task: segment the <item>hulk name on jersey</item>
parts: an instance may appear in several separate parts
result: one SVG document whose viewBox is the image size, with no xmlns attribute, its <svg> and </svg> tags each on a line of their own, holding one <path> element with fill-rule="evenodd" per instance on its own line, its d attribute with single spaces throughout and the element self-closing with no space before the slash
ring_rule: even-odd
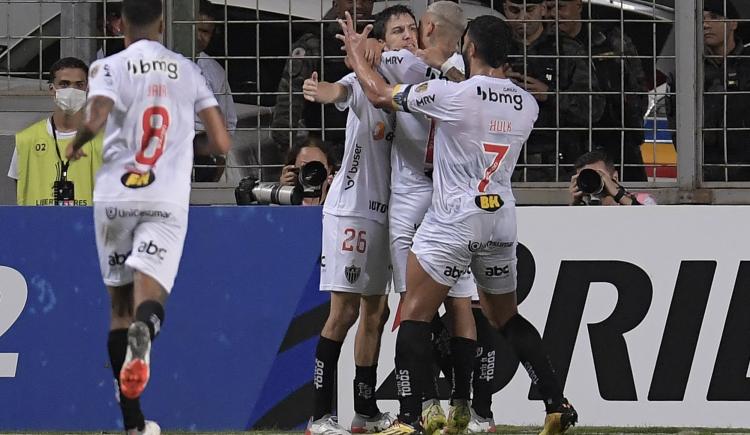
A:
<svg viewBox="0 0 750 435">
<path fill-rule="evenodd" d="M 390 193 L 390 163 L 391 142 L 393 138 L 393 123 L 392 116 L 372 106 L 365 95 L 355 75 L 351 73 L 336 82 L 343 85 L 348 89 L 347 101 L 335 104 L 340 111 L 350 109 L 347 115 L 345 149 L 340 171 L 335 176 L 324 205 L 324 213 L 340 216 L 356 216 L 371 219 L 383 224 L 387 224 L 387 216 Z"/>
<path fill-rule="evenodd" d="M 104 96 L 115 102 L 106 124 L 103 152 L 103 163 L 95 184 L 94 201 L 140 201 L 165 202 L 188 207 L 193 156 L 194 114 L 218 104 L 199 68 L 192 61 L 170 51 L 156 41 L 138 40 L 119 53 L 93 63 L 89 75 L 89 97 Z"/>
<path fill-rule="evenodd" d="M 430 174 L 433 168 L 432 163 L 432 147 L 429 143 L 433 138 L 434 132 L 431 128 L 431 120 L 419 114 L 411 114 L 400 112 L 396 114 L 396 123 L 391 160 L 392 173 L 391 188 L 394 193 L 403 193 L 432 190 L 432 181 Z M 398 50 L 383 53 L 379 69 L 380 74 L 390 83 L 416 84 L 428 80 L 443 78 L 441 71 L 429 66 L 421 59 L 408 50 Z M 459 69 L 463 70 L 463 57 L 456 52 L 450 59 Z"/>
<path fill-rule="evenodd" d="M 515 201 L 511 188 L 511 177 L 523 145 L 531 132 L 539 111 L 535 98 L 510 80 L 477 75 L 461 83 L 454 83 L 443 80 L 433 80 L 416 85 L 397 85 L 394 90 L 393 105 L 395 110 L 425 114 L 436 121 L 434 185 L 432 211 L 440 222 L 449 223 L 460 221 L 472 214 L 493 212 L 504 206 L 515 206 Z"/>
</svg>

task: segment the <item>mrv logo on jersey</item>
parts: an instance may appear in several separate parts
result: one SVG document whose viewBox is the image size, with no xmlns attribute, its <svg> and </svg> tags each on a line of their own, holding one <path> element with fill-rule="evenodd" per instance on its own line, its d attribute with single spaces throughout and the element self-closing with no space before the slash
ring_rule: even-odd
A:
<svg viewBox="0 0 750 435">
<path fill-rule="evenodd" d="M 496 91 L 488 87 L 485 91 L 481 86 L 477 86 L 477 95 L 482 97 L 482 101 L 498 102 L 496 103 L 513 105 L 514 110 L 519 111 L 523 110 L 523 96 L 516 93 L 514 94 Z M 512 89 L 505 89 L 502 91 L 511 92 L 516 92 Z"/>
<path fill-rule="evenodd" d="M 160 60 L 156 59 L 152 60 L 136 59 L 138 60 L 127 60 L 127 68 L 130 73 L 134 75 L 143 74 L 148 74 L 153 72 L 160 73 L 166 73 L 168 78 L 173 79 L 173 80 L 178 78 L 178 65 L 176 62 L 167 60 Z"/>
</svg>

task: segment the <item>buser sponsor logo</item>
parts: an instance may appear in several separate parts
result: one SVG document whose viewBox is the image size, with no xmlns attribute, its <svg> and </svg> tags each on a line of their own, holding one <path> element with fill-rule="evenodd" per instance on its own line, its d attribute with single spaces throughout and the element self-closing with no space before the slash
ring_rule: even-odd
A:
<svg viewBox="0 0 750 435">
<path fill-rule="evenodd" d="M 475 197 L 475 204 L 481 209 L 487 211 L 493 212 L 501 208 L 503 204 L 503 202 L 500 196 L 496 194 L 490 194 L 486 195 L 480 195 Z"/>
<path fill-rule="evenodd" d="M 161 260 L 163 260 L 167 250 L 159 247 L 152 241 L 147 242 L 141 242 L 137 250 L 140 253 L 144 253 L 149 255 L 153 255 L 157 256 Z"/>
<path fill-rule="evenodd" d="M 502 104 L 513 104 L 513 109 L 520 112 L 523 108 L 523 96 L 519 94 L 513 94 L 494 90 L 488 87 L 485 91 L 481 86 L 477 86 L 477 95 L 481 96 L 483 101 L 496 102 Z"/>
<path fill-rule="evenodd" d="M 174 80 L 178 78 L 178 64 L 173 61 L 154 59 L 152 60 L 136 59 L 127 61 L 127 68 L 130 73 L 134 75 L 143 74 L 147 74 L 155 72 L 158 73 L 163 73 L 167 74 L 167 77 Z"/>
<path fill-rule="evenodd" d="M 355 146 L 354 154 L 351 166 L 347 172 L 346 177 L 346 183 L 345 190 L 352 188 L 356 183 L 354 177 L 358 172 L 360 160 L 361 159 L 362 147 L 357 143 Z"/>
</svg>

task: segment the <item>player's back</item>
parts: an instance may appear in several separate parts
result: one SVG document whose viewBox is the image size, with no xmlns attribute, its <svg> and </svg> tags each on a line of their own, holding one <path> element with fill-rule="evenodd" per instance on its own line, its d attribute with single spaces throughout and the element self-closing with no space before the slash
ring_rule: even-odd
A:
<svg viewBox="0 0 750 435">
<path fill-rule="evenodd" d="M 190 181 L 193 157 L 194 115 L 202 109 L 216 105 L 216 101 L 199 70 L 192 62 L 155 41 L 138 40 L 123 51 L 94 63 L 91 68 L 89 98 L 100 95 L 109 98 L 115 103 L 106 125 L 102 168 L 97 177 L 94 201 L 136 201 L 167 202 L 187 206 L 189 201 Z"/>
<path fill-rule="evenodd" d="M 531 131 L 538 114 L 538 106 L 533 96 L 506 79 L 477 75 L 461 83 L 451 83 L 435 80 L 418 85 L 409 93 L 408 104 L 410 111 L 423 113 L 436 119 L 435 156 L 433 210 L 445 221 L 459 220 L 466 215 L 496 210 L 503 202 L 515 203 L 511 188 L 511 176 L 523 146 Z"/>
</svg>

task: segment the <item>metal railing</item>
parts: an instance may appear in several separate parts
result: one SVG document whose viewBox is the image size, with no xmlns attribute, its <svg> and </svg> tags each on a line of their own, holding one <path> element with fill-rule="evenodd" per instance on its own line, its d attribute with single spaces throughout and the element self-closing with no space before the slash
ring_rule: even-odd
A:
<svg viewBox="0 0 750 435">
<path fill-rule="evenodd" d="M 537 53 L 532 43 L 519 43 L 519 57 L 512 64 L 527 75 L 548 82 L 549 90 L 539 95 L 557 103 L 549 122 L 536 125 L 539 133 L 547 132 L 555 140 L 538 154 L 533 143 L 528 144 L 518 165 L 514 186 L 521 204 L 567 204 L 572 165 L 579 153 L 605 146 L 612 155 L 630 190 L 648 191 L 661 203 L 750 203 L 749 185 L 750 151 L 739 150 L 736 139 L 750 124 L 750 111 L 737 115 L 732 105 L 750 98 L 750 77 L 743 79 L 745 52 L 720 53 L 717 59 L 704 58 L 702 0 L 664 1 L 660 0 L 584 1 L 581 17 L 567 18 L 555 0 L 548 1 L 543 15 L 533 16 L 533 4 L 514 4 L 523 11 L 512 17 L 502 0 L 459 0 L 469 17 L 486 13 L 504 16 L 512 26 L 518 24 L 527 29 L 541 24 L 549 30 L 550 51 Z M 296 71 L 304 62 L 314 61 L 317 71 L 324 75 L 341 53 L 328 47 L 327 27 L 335 24 L 330 0 L 214 0 L 214 17 L 202 15 L 199 0 L 165 0 L 166 44 L 195 60 L 200 48 L 196 39 L 200 25 L 213 23 L 215 30 L 205 52 L 223 67 L 232 91 L 221 91 L 233 98 L 239 120 L 234 133 L 235 148 L 227 158 L 226 168 L 216 183 L 196 183 L 195 201 L 203 203 L 233 202 L 232 189 L 246 174 L 274 182 L 286 160 L 283 152 L 311 130 L 319 129 L 324 139 L 340 136 L 344 125 L 331 125 L 330 112 L 322 111 L 315 126 L 310 125 L 311 105 L 300 104 L 302 78 Z M 60 55 L 76 55 L 91 62 L 98 47 L 105 52 L 118 42 L 108 19 L 116 19 L 117 2 L 1 0 L 0 5 L 0 51 L 0 74 L 3 79 L 0 90 L 3 96 L 46 95 L 46 69 Z M 586 87 L 566 86 L 563 68 L 572 62 L 582 75 L 595 78 L 605 63 L 611 70 L 603 80 L 591 79 Z M 629 52 L 625 38 L 603 52 L 597 45 L 598 29 L 609 36 L 613 28 L 630 37 L 638 53 Z M 569 44 L 561 29 L 579 22 L 586 37 L 578 52 L 567 53 Z M 565 100 L 583 96 L 586 123 L 571 123 Z M 639 124 L 628 123 L 625 115 L 634 99 L 649 102 Z M 397 3 L 410 5 L 418 17 L 427 8 L 428 0 L 375 2 L 375 11 Z M 595 120 L 594 106 L 607 99 L 606 109 L 614 113 L 608 124 Z M 710 70 L 715 82 L 704 94 L 704 65 L 711 60 L 717 65 Z M 627 82 L 632 64 L 641 64 L 640 88 Z M 726 24 L 723 36 L 729 38 L 734 22 L 742 24 L 745 19 L 712 18 Z M 321 41 L 322 49 L 308 50 L 298 44 L 304 38 Z M 710 102 L 711 125 L 704 126 L 706 100 Z M 602 144 L 598 139 L 607 133 L 616 140 Z M 704 137 L 711 139 L 712 148 L 704 153 Z M 532 71 L 539 64 L 550 65 L 546 71 Z M 740 16 L 750 11 L 738 1 Z M 295 114 L 285 120 L 282 111 Z M 33 23 L 23 29 L 22 20 Z M 285 80 L 293 85 L 279 86 Z M 543 176 L 531 176 L 535 170 Z"/>
</svg>

